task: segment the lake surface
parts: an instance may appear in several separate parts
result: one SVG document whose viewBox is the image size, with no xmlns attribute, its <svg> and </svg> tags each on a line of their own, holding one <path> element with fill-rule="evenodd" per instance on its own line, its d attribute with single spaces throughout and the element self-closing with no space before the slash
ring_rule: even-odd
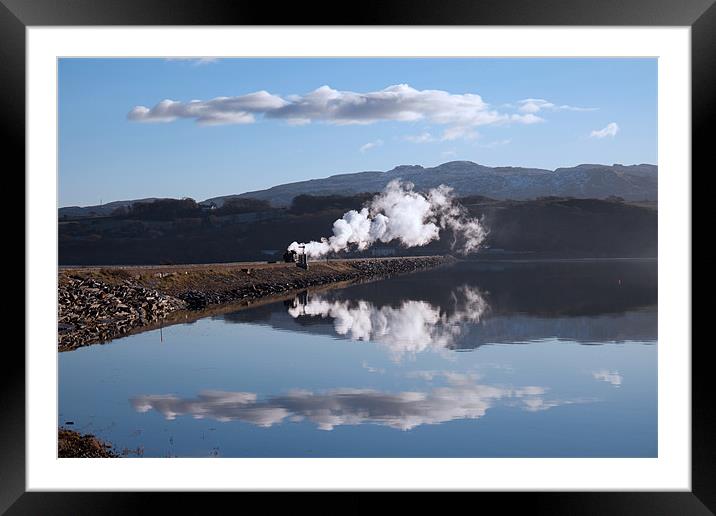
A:
<svg viewBox="0 0 716 516">
<path fill-rule="evenodd" d="M 130 456 L 237 457 L 657 457 L 657 263 L 653 261 L 460 262 L 437 269 L 334 290 L 301 293 L 294 299 L 206 318 L 59 354 L 59 425 L 74 421 L 70 428 L 106 439 Z"/>
</svg>

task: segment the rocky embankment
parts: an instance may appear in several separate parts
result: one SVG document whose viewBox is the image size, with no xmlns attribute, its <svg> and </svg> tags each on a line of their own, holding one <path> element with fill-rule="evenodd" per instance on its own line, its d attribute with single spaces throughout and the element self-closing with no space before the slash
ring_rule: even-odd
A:
<svg viewBox="0 0 716 516">
<path fill-rule="evenodd" d="M 359 281 L 418 271 L 452 262 L 454 258 L 447 256 L 431 256 L 376 259 L 341 260 L 310 263 L 308 271 L 290 264 L 222 264 L 152 267 L 65 269 L 60 272 L 58 294 L 59 307 L 58 328 L 58 347 L 61 352 L 84 346 L 107 341 L 163 320 L 168 316 L 183 311 L 198 311 L 214 305 L 262 299 L 308 288 L 343 282 Z"/>
<path fill-rule="evenodd" d="M 90 434 L 83 435 L 71 430 L 60 428 L 58 431 L 58 458 L 112 458 L 120 456 L 112 450 L 112 445 L 108 444 Z"/>
<path fill-rule="evenodd" d="M 134 328 L 140 327 L 163 318 L 170 313 L 188 307 L 185 302 L 174 297 L 134 284 L 129 280 L 117 285 L 104 282 L 91 278 L 69 278 L 60 285 L 58 292 L 58 345 L 60 350 L 78 347 L 85 343 L 102 342 L 123 334 Z"/>
</svg>

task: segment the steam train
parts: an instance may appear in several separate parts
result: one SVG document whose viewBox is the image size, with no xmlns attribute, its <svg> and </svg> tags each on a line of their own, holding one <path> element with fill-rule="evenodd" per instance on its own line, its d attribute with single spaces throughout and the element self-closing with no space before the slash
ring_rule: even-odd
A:
<svg viewBox="0 0 716 516">
<path fill-rule="evenodd" d="M 303 252 L 297 252 L 294 250 L 286 250 L 283 256 L 284 262 L 289 263 L 296 263 L 297 266 L 306 269 L 308 268 L 307 255 L 305 252 L 305 246 L 301 245 L 300 247 Z"/>
</svg>

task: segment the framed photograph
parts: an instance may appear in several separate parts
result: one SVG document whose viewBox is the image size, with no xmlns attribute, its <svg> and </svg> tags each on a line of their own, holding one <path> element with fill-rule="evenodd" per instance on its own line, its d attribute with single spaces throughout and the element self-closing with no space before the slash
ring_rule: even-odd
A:
<svg viewBox="0 0 716 516">
<path fill-rule="evenodd" d="M 706 162 L 705 129 L 713 107 L 716 13 L 713 1 L 541 2 L 369 2 L 349 16 L 322 5 L 271 8 L 230 2 L 1 1 L 0 44 L 7 149 L 26 177 L 26 347 L 8 362 L 27 366 L 5 377 L 1 509 L 10 514 L 121 514 L 135 509 L 142 490 L 176 504 L 166 492 L 325 491 L 466 491 L 518 501 L 541 513 L 712 514 L 716 505 L 712 414 L 704 353 L 691 342 L 691 170 Z"/>
</svg>

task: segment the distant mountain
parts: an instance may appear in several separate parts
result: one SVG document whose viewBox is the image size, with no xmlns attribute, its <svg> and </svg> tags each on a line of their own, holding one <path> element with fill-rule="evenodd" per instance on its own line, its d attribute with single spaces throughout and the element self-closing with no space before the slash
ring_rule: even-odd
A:
<svg viewBox="0 0 716 516">
<path fill-rule="evenodd" d="M 294 197 L 301 194 L 322 195 L 340 195 L 381 191 L 387 183 L 394 179 L 410 180 L 418 189 L 423 190 L 445 184 L 454 188 L 458 196 L 479 195 L 496 199 L 526 200 L 549 196 L 584 198 L 603 198 L 614 196 L 633 201 L 646 200 L 657 201 L 657 166 L 646 164 L 626 166 L 618 164 L 612 165 L 584 164 L 569 168 L 559 168 L 554 170 L 514 167 L 487 167 L 468 161 L 453 161 L 434 167 L 425 168 L 418 165 L 402 165 L 386 172 L 372 171 L 336 175 L 324 178 L 279 185 L 268 189 L 208 199 L 203 203 L 213 203 L 220 207 L 227 199 L 235 197 L 249 197 L 268 201 L 275 206 L 288 206 Z"/>
<path fill-rule="evenodd" d="M 612 165 L 584 164 L 569 168 L 559 168 L 553 171 L 544 169 L 513 167 L 488 167 L 468 161 L 453 161 L 434 167 L 425 168 L 419 165 L 402 165 L 385 172 L 371 171 L 334 175 L 329 177 L 284 184 L 267 189 L 211 198 L 199 203 L 203 205 L 215 204 L 218 208 L 231 198 L 252 198 L 269 201 L 275 207 L 289 206 L 294 197 L 302 194 L 319 195 L 350 195 L 360 193 L 381 191 L 390 180 L 401 179 L 414 183 L 417 189 L 424 190 L 445 184 L 454 188 L 458 197 L 478 195 L 499 200 L 526 200 L 549 196 L 603 199 L 614 195 L 630 201 L 657 201 L 657 166 L 646 164 L 625 166 L 618 164 Z M 118 201 L 96 206 L 59 208 L 59 218 L 97 217 L 110 215 L 116 208 L 142 202 L 152 202 L 158 198 Z"/>
<path fill-rule="evenodd" d="M 339 206 L 320 197 L 304 199 L 311 210 L 272 208 L 260 212 L 223 215 L 220 210 L 203 210 L 196 208 L 191 216 L 164 217 L 156 218 L 130 216 L 60 219 L 58 225 L 59 263 L 65 265 L 195 263 L 268 260 L 277 260 L 291 242 L 315 240 L 330 233 L 333 222 L 349 209 L 359 209 L 365 200 L 364 194 L 343 198 L 344 203 Z M 535 200 L 493 200 L 471 195 L 461 200 L 471 216 L 480 218 L 489 230 L 482 254 L 490 258 L 639 257 L 657 257 L 658 212 L 655 203 L 632 203 L 615 200 L 579 199 L 552 197 Z M 370 251 L 387 251 L 389 255 L 443 254 L 451 252 L 452 235 L 444 234 L 440 239 L 420 248 L 403 248 L 395 241 Z M 544 302 L 542 290 L 536 288 L 535 293 Z"/>
</svg>

